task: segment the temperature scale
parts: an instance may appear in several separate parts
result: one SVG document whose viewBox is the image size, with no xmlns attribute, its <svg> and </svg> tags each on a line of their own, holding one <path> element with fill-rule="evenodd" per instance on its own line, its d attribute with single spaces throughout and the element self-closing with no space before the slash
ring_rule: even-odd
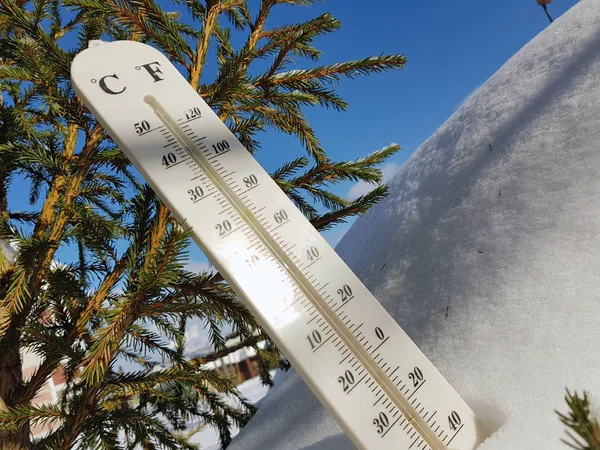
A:
<svg viewBox="0 0 600 450">
<path fill-rule="evenodd" d="M 71 67 L 72 82 L 76 92 L 185 229 L 192 229 L 195 241 L 293 365 L 302 378 L 359 449 L 409 450 L 474 449 L 489 435 L 467 405 L 304 216 L 164 55 L 150 46 L 132 41 L 117 41 L 94 46 L 78 54 Z"/>
</svg>

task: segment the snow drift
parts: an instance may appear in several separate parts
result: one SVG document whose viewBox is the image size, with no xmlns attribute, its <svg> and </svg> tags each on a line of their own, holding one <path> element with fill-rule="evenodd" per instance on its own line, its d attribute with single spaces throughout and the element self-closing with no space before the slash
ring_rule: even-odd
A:
<svg viewBox="0 0 600 450">
<path fill-rule="evenodd" d="M 491 429 L 497 430 L 479 450 L 533 449 L 567 449 L 560 440 L 565 434 L 554 410 L 565 411 L 564 388 L 589 391 L 593 398 L 600 395 L 600 151 L 600 0 L 584 0 L 524 47 L 484 85 L 410 158 L 390 184 L 391 196 L 355 223 L 336 249 L 392 315 Z M 229 448 L 233 450 L 331 450 L 353 448 L 351 444 L 294 372 L 264 399 L 259 412 Z"/>
</svg>

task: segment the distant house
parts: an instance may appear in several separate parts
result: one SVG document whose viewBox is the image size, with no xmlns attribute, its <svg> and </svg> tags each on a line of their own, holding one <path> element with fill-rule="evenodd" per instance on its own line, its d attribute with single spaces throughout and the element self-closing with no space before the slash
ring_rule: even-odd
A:
<svg viewBox="0 0 600 450">
<path fill-rule="evenodd" d="M 62 365 L 57 370 L 46 382 L 38 392 L 32 403 L 33 405 L 50 404 L 57 402 L 59 398 L 60 393 L 65 386 L 65 375 Z M 29 380 L 42 362 L 41 358 L 33 352 L 26 351 L 21 353 L 22 363 L 22 374 L 25 381 Z M 31 433 L 36 437 L 40 438 L 47 434 L 52 428 L 51 422 L 47 422 L 42 426 L 38 424 L 32 426 Z"/>
<path fill-rule="evenodd" d="M 32 402 L 35 405 L 54 403 L 58 401 L 59 395 L 65 385 L 65 377 L 63 367 L 59 366 L 37 393 Z M 31 351 L 21 349 L 22 371 L 23 380 L 27 382 L 34 374 L 42 362 L 41 356 Z M 18 249 L 15 243 L 0 239 L 0 268 L 3 261 L 11 264 L 15 262 L 18 253 Z M 44 426 L 38 425 L 32 426 L 31 433 L 37 437 L 41 437 L 48 433 L 51 429 L 51 423 L 47 421 Z M 40 321 L 46 321 L 50 319 L 50 314 L 47 312 L 40 316 Z"/>
<path fill-rule="evenodd" d="M 224 375 L 237 377 L 238 384 L 255 377 L 259 375 L 258 358 L 255 348 L 249 347 L 240 347 L 241 342 L 240 338 L 234 338 L 226 340 L 226 348 L 215 353 L 212 348 L 206 348 L 200 351 L 191 358 L 201 363 L 205 367 L 213 369 Z M 266 342 L 262 341 L 256 344 L 260 349 L 264 349 Z"/>
</svg>

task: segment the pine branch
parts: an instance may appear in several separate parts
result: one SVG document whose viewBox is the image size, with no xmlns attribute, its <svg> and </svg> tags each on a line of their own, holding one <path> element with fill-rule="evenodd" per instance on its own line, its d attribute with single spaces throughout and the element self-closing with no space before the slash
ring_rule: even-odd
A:
<svg viewBox="0 0 600 450">
<path fill-rule="evenodd" d="M 327 34 L 337 30 L 341 27 L 341 22 L 333 17 L 330 13 L 325 13 L 317 17 L 303 23 L 280 26 L 262 33 L 262 37 L 269 41 L 257 51 L 259 57 L 272 53 L 278 48 L 289 47 L 288 51 L 292 50 L 301 56 L 317 61 L 322 53 L 318 50 L 310 46 L 316 37 L 323 34 Z M 274 75 L 270 71 L 266 74 Z"/>
<path fill-rule="evenodd" d="M 406 62 L 406 58 L 402 55 L 382 55 L 378 57 L 369 57 L 359 60 L 323 66 L 312 69 L 297 69 L 286 72 L 278 73 L 263 80 L 263 84 L 283 85 L 289 88 L 295 89 L 296 83 L 308 80 L 316 81 L 324 85 L 328 84 L 332 84 L 340 80 L 340 76 L 344 76 L 350 78 L 378 73 L 393 69 L 403 68 Z"/>
<path fill-rule="evenodd" d="M 344 76 L 352 77 L 400 67 L 400 57 L 382 57 L 284 73 L 298 59 L 318 60 L 322 52 L 313 44 L 318 36 L 336 31 L 341 23 L 327 13 L 305 22 L 267 28 L 269 16 L 280 4 L 309 5 L 312 0 L 262 0 L 254 12 L 244 0 L 175 1 L 188 7 L 182 14 L 163 10 L 155 0 L 7 0 L 0 2 L 0 89 L 3 93 L 0 111 L 0 237 L 19 244 L 18 261 L 0 265 L 0 354 L 0 396 L 16 413 L 9 432 L 0 431 L 0 441 L 7 439 L 24 449 L 30 444 L 29 426 L 35 414 L 50 418 L 54 412 L 27 410 L 32 399 L 60 366 L 66 378 L 51 433 L 35 443 L 39 449 L 188 448 L 194 447 L 173 433 L 194 420 L 217 428 L 224 446 L 231 441 L 231 426 L 244 426 L 255 410 L 236 390 L 234 381 L 190 364 L 185 355 L 184 324 L 191 318 L 200 319 L 208 328 L 215 353 L 208 359 L 225 354 L 225 325 L 258 353 L 261 379 L 268 384 L 272 367 L 283 364 L 278 351 L 218 273 L 193 274 L 185 269 L 189 239 L 151 189 L 145 185 L 126 158 L 75 96 L 68 78 L 71 59 L 94 38 L 130 39 L 152 44 L 168 56 L 198 89 L 251 152 L 260 149 L 260 132 L 273 128 L 296 136 L 311 158 L 294 157 L 272 175 L 276 182 L 318 228 L 326 229 L 368 209 L 386 193 L 383 187 L 352 201 L 332 192 L 331 186 L 344 181 L 382 182 L 378 166 L 396 150 L 383 150 L 358 161 L 330 161 L 306 117 L 304 108 L 320 106 L 343 111 L 348 106 L 335 91 L 335 83 Z M 24 178 L 31 182 L 30 198 L 34 211 L 22 213 L 9 208 L 7 192 L 15 179 Z M 26 383 L 21 378 L 19 352 L 26 348 L 40 354 L 42 363 Z M 54 256 L 61 247 L 76 244 L 79 256 L 58 266 Z M 216 61 L 217 75 L 213 82 L 202 84 L 203 67 Z M 144 369 L 138 372 L 115 368 L 124 358 Z M 264 71 L 255 74 L 253 62 L 261 58 Z"/>
<path fill-rule="evenodd" d="M 181 34 L 181 28 L 178 22 L 165 12 L 152 0 L 107 0 L 107 4 L 111 6 L 111 11 L 117 21 L 135 33 L 143 35 L 149 42 L 154 44 L 171 58 L 189 70 L 190 64 L 194 57 L 194 53 Z"/>
<path fill-rule="evenodd" d="M 308 164 L 308 160 L 304 157 L 300 157 L 284 164 L 284 165 L 271 174 L 271 177 L 275 180 L 283 179 L 291 176 L 295 174 L 299 170 L 306 167 Z"/>
<path fill-rule="evenodd" d="M 375 188 L 367 194 L 359 197 L 353 202 L 348 205 L 311 219 L 311 223 L 317 230 L 322 231 L 329 230 L 334 226 L 342 223 L 346 223 L 349 217 L 362 215 L 369 209 L 386 197 L 388 193 L 388 187 L 380 185 Z"/>
<path fill-rule="evenodd" d="M 578 450 L 600 450 L 600 425 L 597 419 L 592 416 L 589 398 L 585 392 L 581 396 L 575 392 L 571 393 L 568 389 L 565 398 L 570 411 L 567 414 L 557 413 L 561 422 L 571 430 L 567 430 L 568 439 L 562 439 L 569 447 Z"/>
<path fill-rule="evenodd" d="M 344 213 L 349 216 L 361 214 L 374 204 L 381 200 L 387 191 L 376 190 L 370 195 L 352 202 L 334 194 L 327 189 L 328 186 L 344 181 L 364 181 L 375 184 L 382 181 L 382 171 L 375 167 L 382 163 L 400 149 L 396 143 L 379 150 L 364 158 L 349 162 L 335 162 L 327 160 L 316 164 L 300 175 L 294 176 L 300 167 L 305 165 L 303 160 L 297 160 L 282 168 L 274 174 L 274 179 L 280 187 L 305 214 L 312 221 L 320 227 L 328 227 L 343 222 Z M 304 192 L 326 208 L 333 211 L 319 218 L 316 209 L 308 204 L 299 191 Z"/>
<path fill-rule="evenodd" d="M 256 116 L 260 117 L 264 122 L 272 127 L 285 133 L 295 135 L 313 158 L 317 161 L 324 161 L 326 157 L 325 152 L 320 143 L 314 131 L 302 113 L 298 110 L 292 113 L 284 110 L 275 108 L 258 106 L 254 107 L 244 106 L 239 106 L 238 110 L 251 112 Z"/>
<path fill-rule="evenodd" d="M 119 349 L 119 353 L 127 353 L 127 349 L 131 349 L 131 351 L 138 355 L 146 355 L 150 357 L 153 355 L 160 355 L 163 360 L 171 361 L 171 364 L 177 364 L 181 362 L 181 356 L 175 350 L 171 348 L 171 343 L 163 336 L 155 332 L 150 331 L 142 326 L 135 324 L 130 326 Z M 165 329 L 160 330 L 164 332 Z"/>
<path fill-rule="evenodd" d="M 211 38 L 218 24 L 219 16 L 224 12 L 233 10 L 242 4 L 242 0 L 226 0 L 218 2 L 208 2 L 202 18 L 203 22 L 203 28 L 201 36 L 198 40 L 197 47 L 189 73 L 189 81 L 192 87 L 196 89 L 198 88 L 203 68 L 206 62 L 206 58 Z M 229 17 L 235 17 L 234 13 Z"/>
<path fill-rule="evenodd" d="M 76 318 L 76 324 L 75 329 L 80 333 L 84 332 L 93 316 L 99 311 L 103 303 L 111 291 L 119 281 L 125 270 L 127 261 L 127 257 L 123 256 L 114 266 L 110 272 L 106 274 L 102 282 L 99 287 L 91 297 L 85 308 Z"/>
<path fill-rule="evenodd" d="M 247 339 L 232 346 L 223 348 L 223 349 L 205 356 L 193 358 L 190 360 L 190 364 L 194 366 L 201 366 L 205 364 L 222 358 L 227 355 L 247 347 L 253 347 L 260 342 L 265 340 L 265 336 L 254 336 L 254 337 Z"/>
<path fill-rule="evenodd" d="M 37 406 L 27 405 L 12 407 L 5 411 L 0 411 L 0 431 L 16 430 L 25 425 L 37 425 L 44 426 L 45 424 L 54 422 L 64 418 L 64 414 L 58 406 L 50 405 Z"/>
</svg>

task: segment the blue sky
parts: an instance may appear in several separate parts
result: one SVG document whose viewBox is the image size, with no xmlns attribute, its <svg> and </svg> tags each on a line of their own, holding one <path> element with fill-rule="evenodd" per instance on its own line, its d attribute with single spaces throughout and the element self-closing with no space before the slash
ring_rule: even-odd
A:
<svg viewBox="0 0 600 450">
<path fill-rule="evenodd" d="M 391 176 L 406 160 L 464 101 L 516 52 L 550 23 L 535 0 L 505 0 L 494 2 L 478 0 L 445 1 L 437 0 L 403 1 L 393 0 L 329 0 L 307 7 L 278 6 L 268 23 L 268 27 L 309 19 L 328 11 L 343 22 L 341 31 L 317 39 L 316 45 L 323 51 L 322 64 L 362 58 L 383 53 L 401 53 L 407 56 L 408 62 L 404 70 L 351 80 L 343 80 L 338 91 L 350 105 L 349 110 L 341 113 L 318 108 L 308 109 L 307 114 L 330 157 L 335 160 L 348 160 L 358 158 L 393 142 L 399 143 L 403 149 L 383 168 L 387 177 Z M 256 157 L 269 172 L 304 152 L 296 139 L 270 130 L 262 136 L 262 149 Z M 11 190 L 9 199 L 14 208 L 27 210 L 28 185 L 17 179 Z M 206 345 L 206 335 L 199 320 L 189 325 L 188 334 L 191 352 Z M 207 267 L 206 259 L 193 243 L 190 249 L 190 270 L 201 270 Z M 576 0 L 555 0 L 549 7 L 555 19 L 575 4 Z M 340 226 L 326 233 L 326 238 L 334 246 L 351 225 Z M 335 188 L 338 194 L 356 193 L 365 189 L 348 183 Z M 56 257 L 64 261 L 76 256 L 75 249 L 61 248 Z M 176 9 L 169 0 L 158 0 L 170 11 Z M 215 63 L 204 69 L 208 77 L 215 72 Z M 299 67 L 310 67 L 301 61 Z"/>
<path fill-rule="evenodd" d="M 307 20 L 325 12 L 330 12 L 342 22 L 342 30 L 317 39 L 316 46 L 323 51 L 322 64 L 356 59 L 383 53 L 402 53 L 408 57 L 406 69 L 342 82 L 337 90 L 350 105 L 349 110 L 344 112 L 314 108 L 307 110 L 307 114 L 330 157 L 335 160 L 346 160 L 358 158 L 393 142 L 400 143 L 402 149 L 383 170 L 388 177 L 441 125 L 476 88 L 482 84 L 509 58 L 550 23 L 535 0 L 505 0 L 496 2 L 468 0 L 457 1 L 423 0 L 416 2 L 392 0 L 363 1 L 355 0 L 329 0 L 307 7 L 283 5 L 276 7 L 266 26 L 271 27 L 286 23 Z M 262 149 L 257 156 L 259 161 L 269 172 L 304 152 L 296 139 L 270 130 L 262 136 Z M 19 181 L 10 194 L 11 200 L 26 210 L 27 187 Z M 576 0 L 555 0 L 548 7 L 555 18 L 575 4 Z M 206 267 L 205 258 L 194 245 L 191 251 L 191 268 L 198 269 Z M 342 225 L 325 234 L 332 246 L 336 244 L 350 225 Z M 365 188 L 347 183 L 335 188 L 336 193 L 344 195 L 362 192 Z M 75 253 L 69 249 L 62 249 L 57 256 L 67 259 Z M 176 9 L 170 0 L 158 0 L 168 11 Z M 216 69 L 212 64 L 204 70 L 209 77 Z M 309 63 L 299 61 L 298 67 L 310 67 Z"/>
<path fill-rule="evenodd" d="M 330 0 L 308 7 L 283 6 L 276 9 L 267 25 L 275 26 L 294 21 L 307 20 L 324 12 L 330 12 L 342 22 L 342 30 L 320 38 L 315 43 L 323 52 L 321 63 L 325 64 L 385 53 L 402 53 L 409 59 L 404 70 L 341 82 L 338 92 L 350 105 L 349 111 L 341 112 L 316 108 L 307 110 L 307 115 L 329 156 L 336 161 L 359 158 L 394 141 L 403 147 L 383 170 L 390 177 L 437 128 L 456 111 L 463 101 L 488 79 L 515 53 L 549 25 L 547 17 L 535 0 L 503 0 L 498 2 L 467 0 L 448 2 L 437 0 L 403 1 L 393 0 L 362 1 L 356 0 Z M 267 132 L 262 139 L 262 150 L 256 155 L 259 161 L 269 172 L 304 152 L 295 139 L 276 132 Z M 206 345 L 206 334 L 197 320 L 188 325 L 187 337 L 191 352 Z M 555 19 L 575 4 L 576 0 L 556 0 L 548 7 Z M 334 246 L 352 224 L 338 226 L 324 235 Z M 190 269 L 204 269 L 207 264 L 198 249 L 192 249 Z M 350 183 L 337 187 L 335 192 L 344 195 L 358 189 Z M 300 61 L 299 68 L 308 66 Z M 208 75 L 213 68 L 206 68 Z"/>
<path fill-rule="evenodd" d="M 323 51 L 322 64 L 350 60 L 383 53 L 402 53 L 409 59 L 404 70 L 350 80 L 343 80 L 338 91 L 350 105 L 349 110 L 341 113 L 317 108 L 308 110 L 308 116 L 330 157 L 337 160 L 358 158 L 395 141 L 403 147 L 385 170 L 388 175 L 403 163 L 458 107 L 473 92 L 482 84 L 515 53 L 550 23 L 536 0 L 506 0 L 495 2 L 476 0 L 449 1 L 433 0 L 410 1 L 382 0 L 367 2 L 356 0 L 330 0 L 308 7 L 279 7 L 267 25 L 274 26 L 293 20 L 305 20 L 327 11 L 342 21 L 342 30 L 318 39 L 315 45 Z M 263 136 L 263 149 L 258 155 L 259 160 L 268 171 L 302 151 L 294 139 L 272 132 Z M 555 0 L 548 7 L 555 18 L 575 4 L 576 0 Z M 336 244 L 349 226 L 340 226 L 326 234 L 330 243 Z M 336 192 L 347 194 L 351 185 L 342 185 Z"/>
<path fill-rule="evenodd" d="M 390 177 L 408 158 L 460 105 L 463 101 L 491 76 L 515 53 L 550 23 L 536 0 L 505 0 L 496 2 L 469 0 L 446 2 L 438 0 L 422 0 L 418 2 L 379 0 L 368 3 L 357 0 L 332 0 L 318 3 L 310 7 L 279 6 L 271 17 L 268 26 L 309 19 L 324 12 L 330 12 L 342 22 L 342 30 L 317 39 L 316 46 L 323 51 L 322 64 L 355 59 L 383 53 L 403 53 L 408 59 L 405 69 L 352 80 L 344 79 L 337 90 L 350 105 L 349 111 L 341 112 L 317 108 L 307 109 L 307 114 L 330 157 L 336 160 L 345 160 L 358 158 L 393 142 L 400 144 L 402 149 L 383 170 Z M 256 157 L 269 172 L 303 151 L 295 139 L 276 132 L 267 132 L 262 139 L 262 149 Z M 555 0 L 548 7 L 555 19 L 575 4 L 576 0 Z M 334 246 L 349 228 L 349 224 L 340 226 L 324 234 Z M 365 188 L 344 184 L 334 190 L 340 194 L 362 192 Z M 204 264 L 197 252 L 192 250 L 193 268 L 203 268 Z M 305 67 L 300 60 L 299 67 Z"/>
<path fill-rule="evenodd" d="M 392 142 L 398 142 L 403 147 L 384 172 L 389 175 L 407 159 L 458 107 L 464 100 L 482 84 L 507 60 L 532 38 L 550 24 L 535 0 L 505 0 L 497 2 L 466 0 L 451 2 L 424 0 L 417 2 L 381 0 L 369 4 L 356 0 L 322 2 L 310 7 L 280 7 L 267 25 L 278 25 L 291 20 L 305 20 L 327 11 L 342 21 L 341 31 L 320 38 L 316 44 L 323 51 L 322 64 L 354 59 L 382 53 L 402 53 L 409 58 L 405 70 L 351 80 L 343 80 L 338 91 L 350 104 L 349 110 L 341 113 L 316 108 L 308 110 L 308 116 L 331 158 L 340 160 L 357 158 Z M 294 139 L 272 132 L 263 136 L 263 149 L 258 155 L 259 160 L 269 171 L 301 151 Z M 555 0 L 548 8 L 556 18 L 575 4 L 576 0 Z M 326 234 L 331 244 L 336 244 L 349 226 L 340 226 Z M 351 186 L 343 185 L 337 191 L 341 194 L 347 194 Z"/>
</svg>

